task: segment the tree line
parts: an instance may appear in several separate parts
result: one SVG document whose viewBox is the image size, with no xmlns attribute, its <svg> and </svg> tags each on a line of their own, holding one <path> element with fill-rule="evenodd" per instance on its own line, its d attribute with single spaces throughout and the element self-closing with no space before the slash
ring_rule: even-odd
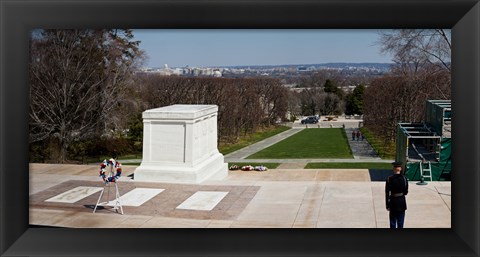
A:
<svg viewBox="0 0 480 257">
<path fill-rule="evenodd" d="M 424 122 L 426 101 L 434 99 L 439 100 L 446 100 L 451 99 L 451 49 L 450 32 L 442 29 L 401 29 L 383 33 L 380 40 L 383 52 L 392 54 L 394 63 L 389 74 L 380 78 L 374 79 L 365 90 L 364 101 L 364 125 L 382 138 L 386 146 L 394 142 L 397 124 L 401 122 L 411 123 Z"/>
<path fill-rule="evenodd" d="M 218 129 L 219 141 L 227 143 L 234 143 L 242 136 L 253 133 L 259 128 L 274 125 L 279 121 L 283 121 L 287 112 L 288 98 L 288 90 L 282 86 L 279 80 L 265 77 L 233 79 L 229 78 L 192 78 L 173 76 L 162 76 L 154 74 L 139 74 L 137 78 L 137 83 L 135 88 L 139 102 L 143 103 L 141 112 L 147 109 L 176 104 L 213 104 L 218 105 Z"/>
<path fill-rule="evenodd" d="M 365 89 L 365 84 L 357 84 L 352 92 L 346 92 L 337 85 L 343 82 L 337 82 L 336 78 L 323 77 L 321 71 L 304 78 L 302 85 L 302 90 L 298 92 L 294 91 L 290 91 L 289 104 L 289 112 L 295 115 L 305 116 L 322 115 L 355 115 L 363 115 L 363 97 Z"/>
<path fill-rule="evenodd" d="M 285 120 L 288 112 L 294 117 L 301 115 L 317 115 L 363 114 L 365 126 L 390 143 L 395 139 L 396 123 L 401 122 L 419 122 L 423 120 L 425 111 L 425 101 L 429 99 L 451 99 L 450 36 L 447 30 L 393 30 L 383 34 L 379 43 L 385 53 L 392 54 L 395 62 L 389 74 L 376 78 L 346 78 L 335 71 L 322 71 L 303 77 L 300 82 L 302 91 L 289 90 L 277 79 L 265 77 L 239 78 L 213 78 L 166 76 L 136 72 L 145 58 L 131 30 L 35 30 L 31 36 L 30 75 L 30 150 L 34 160 L 50 160 L 62 163 L 75 156 L 120 154 L 141 150 L 141 140 L 143 131 L 141 113 L 148 109 L 175 104 L 215 104 L 219 106 L 218 121 L 218 140 L 223 143 L 234 143 L 241 137 L 253 133 L 260 128 L 273 125 L 280 120 Z M 356 86 L 352 92 L 344 92 L 341 88 L 350 85 Z"/>
<path fill-rule="evenodd" d="M 78 156 L 114 155 L 141 151 L 143 126 L 141 115 L 144 110 L 175 104 L 215 104 L 219 106 L 218 121 L 218 134 L 220 142 L 229 143 L 235 142 L 242 136 L 254 133 L 258 128 L 270 126 L 285 118 L 289 93 L 281 84 L 279 80 L 265 77 L 240 79 L 167 77 L 151 74 L 136 73 L 145 56 L 139 48 L 139 42 L 135 41 L 131 30 L 83 30 L 38 30 L 33 32 L 31 38 L 30 83 L 30 149 L 32 161 L 51 161 L 63 163 Z"/>
</svg>

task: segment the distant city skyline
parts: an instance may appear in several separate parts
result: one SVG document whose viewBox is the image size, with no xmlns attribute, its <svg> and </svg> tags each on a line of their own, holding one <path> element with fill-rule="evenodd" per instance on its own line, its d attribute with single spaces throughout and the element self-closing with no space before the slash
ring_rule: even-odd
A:
<svg viewBox="0 0 480 257">
<path fill-rule="evenodd" d="M 251 29 L 247 30 L 214 30 L 208 29 L 196 30 L 192 29 L 186 30 L 175 29 L 171 30 L 143 29 L 133 31 L 135 39 L 141 41 L 140 48 L 146 52 L 147 59 L 143 66 L 153 68 L 163 67 L 166 63 L 169 67 L 205 67 L 271 65 L 335 63 L 345 62 L 350 63 L 392 63 L 392 56 L 380 52 L 381 47 L 378 43 L 380 30 L 292 30 L 255 30 Z"/>
</svg>

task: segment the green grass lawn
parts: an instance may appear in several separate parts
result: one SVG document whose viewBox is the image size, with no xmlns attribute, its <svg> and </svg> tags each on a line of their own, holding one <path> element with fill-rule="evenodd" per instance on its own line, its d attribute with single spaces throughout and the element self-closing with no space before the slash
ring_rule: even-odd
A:
<svg viewBox="0 0 480 257">
<path fill-rule="evenodd" d="M 396 144 L 392 141 L 387 145 L 386 146 L 384 141 L 367 128 L 365 127 L 360 128 L 360 129 L 362 133 L 381 158 L 386 159 L 395 159 L 396 148 Z"/>
<path fill-rule="evenodd" d="M 250 165 L 255 167 L 256 166 L 264 166 L 268 168 L 269 169 L 275 169 L 281 164 L 279 163 L 254 163 L 244 162 L 240 163 L 234 162 L 236 163 L 228 163 L 228 168 L 233 165 L 236 165 L 240 167 Z M 122 163 L 122 165 L 139 166 L 140 166 L 141 163 L 139 162 L 135 162 L 137 163 Z"/>
<path fill-rule="evenodd" d="M 256 166 L 264 166 L 268 168 L 269 169 L 275 169 L 281 164 L 279 163 L 253 163 L 243 162 L 241 163 L 228 163 L 228 167 L 233 166 L 231 165 L 236 165 L 240 167 L 250 165 L 255 167 Z"/>
<path fill-rule="evenodd" d="M 247 159 L 282 159 L 315 158 L 322 159 L 326 158 L 347 159 L 352 159 L 353 156 L 345 134 L 343 129 L 339 128 L 330 128 L 316 129 L 305 129 L 294 135 L 256 153 L 247 157 Z"/>
<path fill-rule="evenodd" d="M 391 163 L 333 163 L 325 162 L 323 163 L 308 163 L 305 167 L 305 169 L 324 169 L 328 168 L 333 169 L 384 169 L 388 170 L 392 169 L 392 167 Z"/>
<path fill-rule="evenodd" d="M 276 127 L 269 128 L 262 131 L 257 132 L 252 135 L 247 136 L 244 138 L 240 139 L 237 143 L 233 144 L 223 145 L 222 143 L 219 147 L 219 152 L 225 155 L 238 150 L 247 146 L 263 140 L 267 138 L 271 137 L 292 128 L 284 126 L 274 126 Z"/>
</svg>

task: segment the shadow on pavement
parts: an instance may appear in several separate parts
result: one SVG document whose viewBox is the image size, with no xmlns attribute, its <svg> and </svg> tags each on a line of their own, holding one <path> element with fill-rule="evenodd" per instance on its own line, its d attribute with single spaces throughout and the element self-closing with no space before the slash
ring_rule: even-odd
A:
<svg viewBox="0 0 480 257">
<path fill-rule="evenodd" d="M 385 182 L 387 178 L 393 174 L 391 170 L 373 169 L 369 169 L 369 173 L 370 175 L 371 181 L 380 181 Z"/>
</svg>

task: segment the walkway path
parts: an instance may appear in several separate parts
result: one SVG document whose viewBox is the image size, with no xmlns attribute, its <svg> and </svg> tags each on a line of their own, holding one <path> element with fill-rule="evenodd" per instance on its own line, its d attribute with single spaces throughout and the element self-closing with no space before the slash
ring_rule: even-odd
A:
<svg viewBox="0 0 480 257">
<path fill-rule="evenodd" d="M 281 141 L 301 131 L 306 128 L 295 127 L 266 139 L 231 153 L 224 156 L 226 163 L 240 163 L 244 162 L 257 163 L 299 163 L 299 165 L 293 166 L 296 168 L 301 166 L 306 163 L 313 162 L 373 162 L 390 163 L 394 160 L 381 159 L 376 153 L 367 140 L 352 141 L 351 132 L 356 128 L 345 128 L 347 136 L 354 158 L 352 159 L 245 159 L 249 156 Z M 122 163 L 137 163 L 141 162 L 141 159 L 136 159 L 132 160 L 118 160 Z M 278 167 L 281 168 L 290 168 L 290 165 Z"/>
<path fill-rule="evenodd" d="M 354 141 L 352 138 L 352 132 L 355 131 L 355 128 L 345 128 L 345 130 L 352 152 L 353 155 L 356 160 L 362 159 L 362 161 L 366 160 L 366 159 L 370 160 L 381 159 L 372 147 L 368 142 L 368 141 L 364 139 L 357 140 L 357 138 L 356 137 Z"/>
<path fill-rule="evenodd" d="M 236 159 L 244 159 L 249 156 L 255 153 L 279 142 L 303 130 L 305 128 L 293 128 L 288 130 L 266 139 L 246 147 L 239 150 L 226 155 L 225 156 L 225 160 Z"/>
</svg>

